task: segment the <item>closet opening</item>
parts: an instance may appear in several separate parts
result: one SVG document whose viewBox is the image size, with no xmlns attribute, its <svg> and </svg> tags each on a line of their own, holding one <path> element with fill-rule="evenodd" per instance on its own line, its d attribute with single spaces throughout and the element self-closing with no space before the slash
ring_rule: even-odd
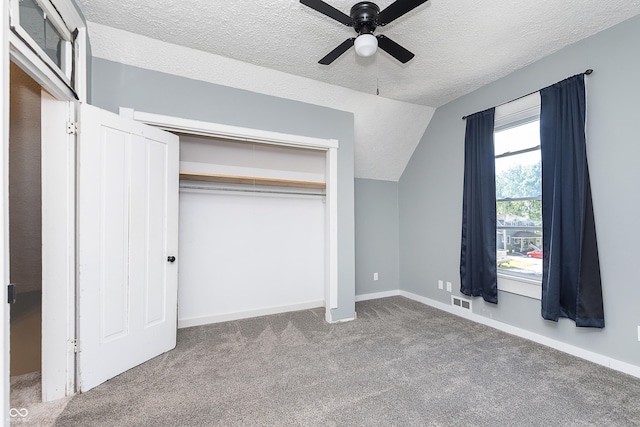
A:
<svg viewBox="0 0 640 427">
<path fill-rule="evenodd" d="M 289 311 L 325 306 L 326 258 L 325 236 L 326 218 L 326 150 L 282 146 L 195 135 L 180 134 L 180 194 L 178 314 L 178 327 L 184 327 Z"/>
<path fill-rule="evenodd" d="M 210 188 L 219 180 L 240 178 L 242 182 L 228 182 L 223 184 L 253 186 L 253 194 L 259 194 L 257 188 L 262 187 L 261 194 L 270 191 L 281 193 L 282 189 L 269 189 L 263 187 L 286 187 L 286 181 L 303 181 L 310 186 L 320 188 L 302 188 L 306 192 L 323 190 L 324 214 L 322 242 L 324 246 L 323 284 L 323 296 L 321 300 L 306 301 L 316 306 L 324 305 L 326 322 L 333 323 L 332 310 L 338 308 L 338 159 L 339 140 L 327 139 L 233 126 L 137 111 L 130 108 L 120 107 L 120 115 L 179 135 L 181 147 L 188 147 L 182 150 L 180 171 L 183 179 L 189 174 L 191 178 L 180 193 L 180 249 L 189 241 L 184 225 L 193 223 L 184 213 L 189 211 L 181 206 L 189 197 L 187 190 L 228 192 L 229 188 Z M 245 143 L 243 150 L 268 151 L 280 148 L 298 149 L 308 153 L 313 152 L 318 166 L 322 164 L 323 182 L 310 175 L 321 171 L 314 171 L 294 169 L 283 175 L 252 175 L 244 172 L 256 173 L 256 165 L 233 165 L 236 169 L 227 169 L 233 166 L 217 160 L 210 162 L 200 149 L 209 145 L 220 145 L 223 152 L 228 143 Z M 240 308 L 224 307 L 224 313 L 217 314 L 192 313 L 193 317 L 186 314 L 185 306 L 180 304 L 181 292 L 187 279 L 184 275 L 179 278 L 178 326 L 182 327 L 307 308 L 299 302 L 289 305 L 281 300 L 275 306 L 269 305 L 263 308 Z M 246 262 L 240 267 L 236 260 L 246 259 L 246 254 L 238 251 L 234 260 L 237 272 L 249 269 L 258 272 L 261 264 Z M 206 272 L 197 276 L 203 280 L 202 288 L 212 287 L 211 275 Z M 257 274 L 253 277 L 254 287 L 258 283 L 264 285 L 266 276 Z M 232 247 L 240 241 L 236 232 L 226 241 Z M 298 268 L 296 263 L 290 261 L 281 274 Z M 220 224 L 221 219 L 205 217 L 202 222 Z M 283 241 L 282 235 L 275 233 L 270 241 Z M 180 253 L 179 271 L 184 273 L 183 257 Z M 284 292 L 273 292 L 269 297 L 289 294 Z M 265 249 L 270 254 L 277 253 L 266 244 Z M 211 252 L 210 248 L 203 245 L 203 253 Z M 271 229 L 271 225 L 266 225 L 259 230 Z M 238 301 L 247 296 L 245 289 Z M 248 245 L 243 248 L 256 248 L 256 244 Z M 289 168 L 297 162 L 288 160 Z M 208 188 L 187 188 L 196 185 Z M 276 180 L 278 185 L 273 185 L 269 180 Z M 318 199 L 315 194 L 305 196 Z M 259 170 L 271 168 L 258 166 Z M 194 146 L 189 154 L 190 143 Z M 281 218 L 276 213 L 271 216 Z M 270 288 L 263 286 L 262 291 Z M 203 212 L 196 209 L 191 212 Z"/>
</svg>

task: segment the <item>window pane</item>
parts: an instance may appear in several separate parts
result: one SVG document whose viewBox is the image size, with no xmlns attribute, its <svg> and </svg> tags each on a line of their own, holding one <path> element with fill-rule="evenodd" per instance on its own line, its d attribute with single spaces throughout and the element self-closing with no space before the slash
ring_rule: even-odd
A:
<svg viewBox="0 0 640 427">
<path fill-rule="evenodd" d="M 495 163 L 496 171 L 496 196 L 498 200 L 508 198 L 541 197 L 541 157 L 539 148 L 535 150 L 513 155 L 504 154 L 539 147 L 539 121 L 536 121 L 495 133 L 495 148 L 496 156 L 505 155 L 497 159 Z"/>
<path fill-rule="evenodd" d="M 541 200 L 537 199 L 497 202 L 497 254 L 498 272 L 531 279 L 542 280 L 542 246 L 543 238 L 542 233 Z"/>
<path fill-rule="evenodd" d="M 494 137 L 495 155 L 497 156 L 509 152 L 514 152 L 535 147 L 539 145 L 539 120 L 536 121 L 501 131 L 495 132 Z"/>
<path fill-rule="evenodd" d="M 47 54 L 54 62 L 58 67 L 62 68 L 62 50 L 63 40 L 61 36 L 49 20 L 45 20 L 45 44 L 44 49 Z"/>
<path fill-rule="evenodd" d="M 44 12 L 34 0 L 20 0 L 19 6 L 20 14 L 20 25 L 46 53 L 49 57 L 58 67 L 62 69 L 62 51 L 64 42 L 63 38 L 47 18 Z"/>
<path fill-rule="evenodd" d="M 495 148 L 496 156 L 504 155 L 496 160 L 496 181 L 497 255 L 498 273 L 538 280 L 542 279 L 542 249 L 541 156 L 539 146 L 539 120 L 495 133 Z M 507 154 L 528 149 L 534 150 L 512 155 Z"/>
<path fill-rule="evenodd" d="M 497 200 L 509 198 L 527 198 L 540 197 L 542 191 L 540 150 L 496 159 L 496 196 Z"/>
<path fill-rule="evenodd" d="M 510 201 L 498 201 L 496 204 L 497 223 L 498 228 L 508 228 L 512 227 L 541 229 L 542 224 L 541 199 L 534 199 Z"/>
<path fill-rule="evenodd" d="M 499 224 L 497 231 L 497 254 L 498 272 L 511 275 L 527 278 L 541 280 L 542 276 L 542 232 L 541 227 L 537 227 L 533 225 L 537 222 L 518 215 L 508 214 L 500 214 L 498 222 Z M 504 227 L 499 226 L 506 223 Z"/>
</svg>

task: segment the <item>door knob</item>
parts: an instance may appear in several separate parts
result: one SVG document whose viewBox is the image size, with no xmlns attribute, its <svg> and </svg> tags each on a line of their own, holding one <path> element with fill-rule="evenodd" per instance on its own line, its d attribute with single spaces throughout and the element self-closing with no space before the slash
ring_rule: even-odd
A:
<svg viewBox="0 0 640 427">
<path fill-rule="evenodd" d="M 167 260 L 169 260 L 167 261 L 171 263 L 175 262 L 176 259 L 175 256 L 168 256 Z"/>
</svg>

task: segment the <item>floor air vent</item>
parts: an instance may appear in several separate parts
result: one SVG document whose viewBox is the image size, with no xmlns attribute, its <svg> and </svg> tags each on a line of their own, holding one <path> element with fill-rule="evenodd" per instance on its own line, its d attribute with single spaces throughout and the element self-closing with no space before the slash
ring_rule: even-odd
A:
<svg viewBox="0 0 640 427">
<path fill-rule="evenodd" d="M 471 309 L 472 301 L 468 299 L 455 296 L 451 296 L 452 301 L 452 305 L 455 307 L 461 308 L 462 309 L 471 311 Z"/>
</svg>

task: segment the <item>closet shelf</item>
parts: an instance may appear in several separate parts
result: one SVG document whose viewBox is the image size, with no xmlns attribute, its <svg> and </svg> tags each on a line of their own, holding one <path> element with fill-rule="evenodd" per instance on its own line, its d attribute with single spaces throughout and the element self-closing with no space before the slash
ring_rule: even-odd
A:
<svg viewBox="0 0 640 427">
<path fill-rule="evenodd" d="M 232 184 L 257 185 L 262 186 L 288 187 L 312 189 L 326 189 L 326 183 L 322 182 L 291 180 L 271 178 L 265 178 L 242 176 L 238 176 L 215 174 L 211 174 L 195 172 L 180 172 L 180 180 L 223 183 Z"/>
</svg>

